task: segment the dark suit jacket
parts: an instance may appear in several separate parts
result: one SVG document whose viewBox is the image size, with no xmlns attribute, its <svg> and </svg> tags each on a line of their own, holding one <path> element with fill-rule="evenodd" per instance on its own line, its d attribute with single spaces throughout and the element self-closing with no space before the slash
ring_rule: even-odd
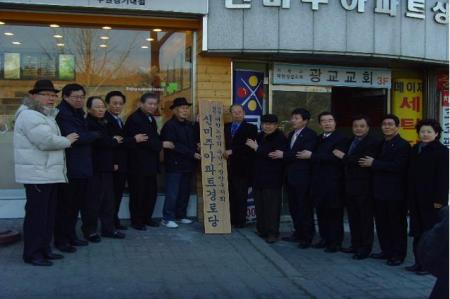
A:
<svg viewBox="0 0 450 299">
<path fill-rule="evenodd" d="M 334 208 L 342 206 L 343 202 L 343 165 L 341 160 L 332 153 L 333 150 L 340 147 L 346 142 L 347 138 L 340 133 L 335 131 L 329 136 L 323 139 L 323 133 L 317 137 L 317 145 L 311 156 L 312 168 L 311 187 L 311 197 L 317 207 L 325 207 Z"/>
<path fill-rule="evenodd" d="M 254 165 L 253 184 L 255 188 L 269 189 L 277 188 L 281 188 L 283 181 L 283 161 L 280 159 L 272 159 L 267 155 L 271 152 L 278 150 L 285 151 L 287 147 L 287 140 L 283 133 L 279 130 L 269 135 L 266 135 L 262 132 L 258 134 L 257 138 L 258 148 L 256 152 L 256 156 Z"/>
<path fill-rule="evenodd" d="M 174 149 L 164 149 L 164 163 L 166 172 L 185 173 L 194 171 L 197 164 L 194 155 L 197 151 L 197 146 L 198 140 L 196 139 L 198 135 L 196 131 L 195 124 L 189 121 L 180 122 L 175 116 L 165 123 L 161 131 L 161 137 L 163 141 L 170 141 L 174 143 L 175 147 Z"/>
<path fill-rule="evenodd" d="M 100 138 L 96 139 L 92 145 L 92 156 L 94 173 L 105 172 L 113 172 L 113 148 L 118 146 L 118 142 L 114 139 L 109 130 L 107 125 L 107 121 L 105 118 L 101 119 L 98 119 L 88 115 L 87 120 L 89 130 L 96 132 L 100 132 Z"/>
<path fill-rule="evenodd" d="M 142 176 L 156 176 L 159 170 L 159 154 L 162 148 L 162 143 L 158 134 L 156 121 L 154 117 L 150 115 L 148 117 L 139 107 L 135 112 L 130 115 L 127 120 L 125 126 L 125 136 L 128 138 L 133 138 L 137 134 L 146 134 L 148 138 L 147 142 L 138 143 L 134 143 L 134 146 L 130 146 L 128 158 L 128 171 L 132 174 Z M 148 120 L 150 116 L 152 121 Z"/>
<path fill-rule="evenodd" d="M 370 135 L 366 135 L 359 143 L 351 154 L 348 154 L 349 149 L 355 137 L 351 138 L 341 150 L 345 152 L 346 154 L 343 159 L 344 166 L 345 188 L 346 194 L 352 196 L 359 196 L 372 195 L 372 172 L 370 168 L 360 167 L 358 161 L 362 158 L 366 156 L 376 157 L 380 144 L 380 140 Z"/>
<path fill-rule="evenodd" d="M 410 148 L 409 143 L 398 135 L 389 141 L 383 141 L 379 147 L 378 154 L 372 166 L 373 176 L 373 192 L 375 200 L 405 200 L 406 190 L 406 181 Z"/>
<path fill-rule="evenodd" d="M 115 165 L 118 165 L 117 173 L 128 173 L 128 157 L 130 148 L 132 148 L 137 145 L 133 136 L 129 136 L 131 137 L 126 136 L 125 127 L 125 122 L 122 127 L 122 129 L 119 125 L 115 117 L 110 113 L 106 111 L 105 118 L 107 121 L 108 130 L 112 136 L 120 136 L 124 138 L 122 143 L 117 146 L 113 148 L 113 161 Z"/>
<path fill-rule="evenodd" d="M 304 150 L 314 151 L 316 147 L 317 141 L 317 134 L 311 129 L 305 127 L 298 136 L 291 150 L 290 146 L 291 140 L 294 133 L 296 132 L 292 131 L 288 136 L 287 144 L 288 148 L 284 153 L 284 159 L 286 166 L 287 182 L 292 185 L 303 185 L 307 188 L 309 188 L 310 179 L 311 171 L 311 161 L 298 159 L 296 157 L 297 152 Z"/>
<path fill-rule="evenodd" d="M 93 175 L 92 154 L 91 144 L 100 136 L 100 133 L 95 131 L 89 131 L 85 117 L 85 112 L 81 109 L 74 109 L 63 99 L 58 106 L 59 112 L 56 118 L 57 123 L 63 136 L 65 136 L 71 133 L 76 133 L 79 135 L 79 139 L 75 142 L 70 147 L 65 150 L 66 155 L 67 173 L 69 179 L 75 179 L 88 178 Z"/>
<path fill-rule="evenodd" d="M 245 144 L 247 139 L 251 139 L 256 140 L 257 134 L 257 129 L 255 125 L 247 123 L 246 121 L 243 121 L 233 137 L 231 135 L 231 129 L 232 123 L 227 123 L 224 128 L 225 138 L 225 142 L 226 150 L 232 150 L 232 154 L 229 159 L 229 176 L 247 177 L 251 177 L 255 155 L 255 152 L 247 146 Z"/>
<path fill-rule="evenodd" d="M 438 141 L 434 141 L 423 148 L 420 154 L 418 152 L 419 145 L 415 145 L 411 153 L 408 175 L 408 196 L 410 215 L 411 233 L 416 236 L 421 234 L 425 231 L 431 229 L 438 220 L 438 210 L 434 208 L 434 203 L 439 203 L 444 206 L 448 205 L 449 189 L 449 153 L 448 148 L 443 145 Z"/>
</svg>

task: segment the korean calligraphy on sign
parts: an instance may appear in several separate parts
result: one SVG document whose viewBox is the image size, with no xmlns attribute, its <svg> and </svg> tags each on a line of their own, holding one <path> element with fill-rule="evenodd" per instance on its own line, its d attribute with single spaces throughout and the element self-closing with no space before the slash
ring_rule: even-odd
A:
<svg viewBox="0 0 450 299">
<path fill-rule="evenodd" d="M 225 151 L 224 132 L 223 106 L 221 102 L 209 101 L 200 101 L 199 105 L 200 119 L 200 130 L 202 178 L 204 221 L 205 233 L 210 234 L 218 234 L 231 233 L 231 227 L 229 209 L 228 178 L 226 161 L 223 158 L 223 152 Z"/>
<path fill-rule="evenodd" d="M 415 126 L 418 120 L 422 119 L 423 109 L 423 82 L 419 79 L 395 79 L 393 83 L 392 96 L 392 112 L 400 118 L 400 133 L 402 137 L 413 145 L 413 144 L 417 143 L 418 137 L 415 128 Z"/>
<path fill-rule="evenodd" d="M 425 9 L 426 0 L 370 0 L 375 2 L 375 7 L 374 12 L 380 14 L 385 14 L 392 17 L 396 17 L 401 10 L 400 5 L 406 5 L 406 17 L 420 19 L 425 19 L 426 12 Z M 327 0 L 263 0 L 262 3 L 264 7 L 280 7 L 284 9 L 290 9 L 293 2 L 298 2 L 309 5 L 313 11 L 318 11 L 321 5 L 326 5 L 330 2 Z M 434 15 L 434 20 L 440 24 L 448 24 L 448 2 L 442 1 L 435 1 L 431 11 Z M 366 2 L 369 0 L 338 0 L 344 10 L 351 11 L 355 10 L 359 13 L 364 13 L 366 10 Z M 231 9 L 250 9 L 252 6 L 252 0 L 225 0 L 225 7 Z"/>
<path fill-rule="evenodd" d="M 354 68 L 330 66 L 318 65 L 304 65 L 282 64 L 274 64 L 273 84 L 313 85 L 332 86 L 341 86 L 367 88 L 391 88 L 391 70 L 372 68 Z"/>
</svg>

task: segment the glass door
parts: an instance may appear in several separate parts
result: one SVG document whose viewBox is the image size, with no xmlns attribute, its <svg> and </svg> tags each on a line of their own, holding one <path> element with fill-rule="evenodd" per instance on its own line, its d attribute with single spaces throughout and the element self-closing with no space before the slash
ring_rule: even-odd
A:
<svg viewBox="0 0 450 299">
<path fill-rule="evenodd" d="M 269 109 L 270 113 L 276 114 L 280 121 L 280 129 L 287 135 L 292 129 L 289 121 L 292 111 L 297 108 L 306 108 L 311 114 L 311 118 L 309 127 L 317 132 L 320 131 L 317 119 L 318 114 L 324 111 L 330 111 L 331 107 L 331 87 L 295 86 L 278 85 L 274 86 L 272 84 L 269 102 Z M 289 214 L 286 190 L 283 190 L 282 209 L 282 215 L 287 215 Z"/>
</svg>

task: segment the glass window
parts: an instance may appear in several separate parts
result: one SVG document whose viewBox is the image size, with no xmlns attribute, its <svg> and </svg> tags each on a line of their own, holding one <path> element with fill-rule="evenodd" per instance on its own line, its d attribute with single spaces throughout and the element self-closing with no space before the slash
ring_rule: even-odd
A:
<svg viewBox="0 0 450 299">
<path fill-rule="evenodd" d="M 140 96 L 145 92 L 151 91 L 160 95 L 161 109 L 158 116 L 159 128 L 170 115 L 169 107 L 173 98 L 181 96 L 191 99 L 192 45 L 192 31 L 152 30 L 148 29 L 142 30 L 110 28 L 54 27 L 26 24 L 0 25 L 0 170 L 0 189 L 23 188 L 14 182 L 13 139 L 14 114 L 24 97 L 38 79 L 51 79 L 59 90 L 67 83 L 77 82 L 86 88 L 88 96 L 97 95 L 104 97 L 111 90 L 121 90 L 128 98 L 123 114 L 124 118 L 136 109 Z"/>
</svg>

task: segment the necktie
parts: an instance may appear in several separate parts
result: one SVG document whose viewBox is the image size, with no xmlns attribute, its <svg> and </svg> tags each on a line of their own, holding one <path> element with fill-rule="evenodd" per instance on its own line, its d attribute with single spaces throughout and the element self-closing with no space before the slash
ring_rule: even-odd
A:
<svg viewBox="0 0 450 299">
<path fill-rule="evenodd" d="M 360 143 L 361 139 L 357 138 L 354 138 L 348 151 L 348 153 L 349 155 L 353 153 L 359 143 Z"/>
<path fill-rule="evenodd" d="M 300 132 L 301 131 L 298 131 L 294 133 L 291 140 L 290 147 L 292 149 Z"/>
<path fill-rule="evenodd" d="M 120 118 L 121 117 L 117 117 L 116 119 L 118 124 L 120 128 L 123 128 L 123 124 Z"/>
<path fill-rule="evenodd" d="M 153 123 L 152 117 L 150 116 L 148 116 L 148 118 L 151 124 L 152 123 Z"/>
<path fill-rule="evenodd" d="M 231 134 L 233 138 L 235 134 L 239 127 L 239 123 L 233 122 L 231 128 Z"/>
</svg>

